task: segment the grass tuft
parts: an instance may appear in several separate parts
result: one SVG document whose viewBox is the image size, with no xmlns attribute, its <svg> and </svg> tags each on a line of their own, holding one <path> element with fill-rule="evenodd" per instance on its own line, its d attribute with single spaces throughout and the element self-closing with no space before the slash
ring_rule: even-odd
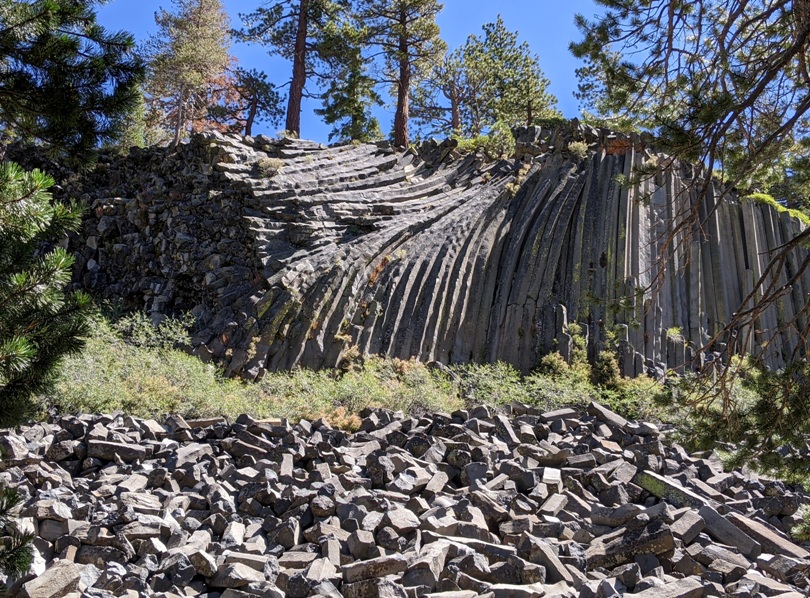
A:
<svg viewBox="0 0 810 598">
<path fill-rule="evenodd" d="M 810 226 L 810 216 L 802 211 L 794 209 L 790 209 L 778 203 L 773 196 L 763 193 L 755 193 L 742 197 L 739 201 L 746 202 L 750 202 L 762 205 L 769 206 L 780 213 L 787 212 L 792 218 L 797 218 L 806 226 Z"/>
</svg>

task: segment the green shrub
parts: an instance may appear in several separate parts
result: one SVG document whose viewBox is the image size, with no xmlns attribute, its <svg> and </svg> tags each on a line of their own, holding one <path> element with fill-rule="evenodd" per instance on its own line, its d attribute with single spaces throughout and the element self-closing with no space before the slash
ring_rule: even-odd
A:
<svg viewBox="0 0 810 598">
<path fill-rule="evenodd" d="M 542 410 L 554 410 L 566 407 L 570 407 L 584 409 L 591 401 L 599 400 L 599 394 L 594 387 L 576 376 L 571 375 L 570 369 L 568 374 L 550 375 L 539 373 L 532 373 L 525 378 L 524 383 L 528 397 L 528 403 Z"/>
<path fill-rule="evenodd" d="M 467 139 L 454 136 L 458 143 L 458 150 L 463 153 L 483 152 L 489 160 L 494 160 L 508 158 L 514 155 L 516 146 L 515 139 L 510 128 L 502 123 L 495 123 L 488 134 Z"/>
<path fill-rule="evenodd" d="M 784 206 L 780 206 L 773 196 L 763 193 L 754 193 L 743 197 L 739 199 L 744 202 L 748 202 L 755 203 L 761 205 L 767 205 L 773 207 L 777 209 Z"/>
<path fill-rule="evenodd" d="M 182 351 L 165 348 L 171 343 L 169 339 L 151 339 L 144 345 L 130 344 L 107 320 L 99 318 L 92 323 L 93 329 L 82 354 L 66 359 L 53 391 L 44 397 L 45 406 L 63 413 L 107 413 L 119 409 L 130 414 L 143 417 L 158 417 L 172 412 L 191 417 L 218 415 L 235 416 L 242 412 L 249 412 L 259 415 L 270 415 L 270 405 L 263 400 L 256 388 L 234 380 L 224 379 L 217 369 Z"/>
<path fill-rule="evenodd" d="M 132 312 L 112 321 L 111 326 L 126 342 L 139 347 L 158 349 L 170 349 L 190 345 L 189 329 L 194 325 L 195 319 L 189 312 L 178 318 L 172 317 L 163 317 L 156 327 L 151 318 L 143 312 Z"/>
<path fill-rule="evenodd" d="M 613 388 L 601 387 L 599 394 L 599 400 L 609 408 L 627 418 L 650 421 L 671 421 L 671 415 L 665 407 L 669 393 L 668 389 L 655 380 L 646 376 L 641 376 L 634 378 L 621 378 Z"/>
<path fill-rule="evenodd" d="M 140 417 L 158 417 L 171 413 L 192 417 L 220 415 L 231 418 L 245 412 L 255 417 L 332 418 L 342 411 L 341 422 L 349 427 L 353 423 L 351 416 L 366 407 L 379 406 L 407 412 L 452 411 L 462 406 L 457 390 L 447 376 L 416 362 L 376 357 L 366 358 L 363 366 L 350 368 L 346 371 L 315 371 L 300 369 L 291 372 L 269 373 L 259 384 L 224 378 L 220 369 L 172 347 L 187 342 L 187 321 L 167 318 L 156 328 L 144 314 L 130 314 L 113 322 L 103 317 L 94 318 L 84 352 L 66 360 L 61 369 L 53 391 L 41 397 L 41 408 L 63 413 L 107 413 L 118 410 Z"/>
<path fill-rule="evenodd" d="M 591 368 L 584 359 L 584 339 L 575 335 L 575 358 L 570 365 L 557 353 L 543 357 L 539 370 L 523 378 L 513 366 L 504 363 L 452 365 L 446 373 L 417 362 L 374 356 L 354 359 L 342 369 L 314 371 L 299 368 L 291 372 L 268 373 L 258 384 L 224 378 L 220 370 L 172 347 L 185 342 L 188 321 L 166 318 L 156 328 L 145 315 L 131 314 L 111 322 L 102 316 L 94 319 L 84 352 L 65 361 L 53 392 L 42 397 L 42 408 L 62 413 L 107 413 L 118 410 L 140 417 L 158 417 L 175 412 L 187 417 L 224 416 L 231 419 L 244 412 L 256 417 L 285 417 L 291 420 L 321 418 L 348 430 L 360 425 L 356 414 L 366 407 L 382 407 L 414 414 L 451 411 L 479 403 L 499 407 L 515 402 L 531 404 L 545 410 L 568 406 L 585 407 L 591 400 L 600 401 L 628 417 L 655 416 L 655 405 L 649 405 L 649 397 L 662 387 L 651 380 L 614 380 L 610 388 L 593 385 Z"/>
<path fill-rule="evenodd" d="M 556 378 L 564 376 L 570 372 L 570 366 L 563 356 L 558 352 L 552 352 L 542 357 L 537 370 L 537 374 L 553 378 Z"/>
<path fill-rule="evenodd" d="M 791 537 L 797 542 L 803 542 L 810 541 L 810 508 L 805 505 L 800 512 L 802 519 L 798 524 L 791 529 Z"/>
<path fill-rule="evenodd" d="M 619 389 L 622 379 L 615 351 L 603 350 L 598 353 L 594 363 L 591 369 L 591 376 L 592 382 L 595 386 L 599 386 L 614 390 Z"/>
<path fill-rule="evenodd" d="M 520 373 L 512 365 L 499 361 L 491 364 L 467 364 L 452 366 L 452 370 L 461 378 L 462 394 L 466 404 L 470 406 L 481 404 L 495 407 L 506 405 L 514 401 L 528 403 L 530 398 L 522 382 Z"/>
<path fill-rule="evenodd" d="M 573 141 L 568 143 L 567 150 L 572 156 L 577 158 L 581 160 L 587 158 L 589 150 L 589 146 L 587 142 L 583 141 Z"/>
<path fill-rule="evenodd" d="M 255 163 L 261 177 L 266 178 L 270 178 L 278 174 L 285 164 L 282 159 L 265 157 L 260 159 Z"/>
</svg>

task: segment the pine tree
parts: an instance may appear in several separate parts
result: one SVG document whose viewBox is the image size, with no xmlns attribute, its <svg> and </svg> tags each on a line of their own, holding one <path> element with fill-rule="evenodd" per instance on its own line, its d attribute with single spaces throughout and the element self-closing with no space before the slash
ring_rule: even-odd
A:
<svg viewBox="0 0 810 598">
<path fill-rule="evenodd" d="M 147 106 L 142 92 L 139 91 L 137 101 L 132 109 L 122 120 L 122 130 L 116 142 L 107 146 L 125 153 L 132 147 L 144 148 L 147 144 L 147 126 L 146 122 L 147 112 Z"/>
<path fill-rule="evenodd" d="M 266 73 L 254 69 L 248 70 L 238 67 L 228 71 L 221 79 L 221 85 L 217 85 L 210 100 L 206 122 L 219 125 L 225 130 L 251 136 L 253 125 L 258 122 L 265 122 L 278 125 L 283 114 L 280 97 L 274 85 L 268 81 Z"/>
<path fill-rule="evenodd" d="M 90 159 L 98 146 L 115 140 L 120 132 L 123 118 L 136 103 L 139 82 L 143 74 L 142 62 L 135 56 L 133 37 L 124 33 L 110 33 L 96 23 L 93 7 L 99 3 L 95 0 L 6 0 L 0 4 L 0 113 L 0 119 L 5 137 L 40 141 L 60 158 L 80 162 Z"/>
<path fill-rule="evenodd" d="M 34 533 L 22 533 L 15 522 L 11 517 L 11 512 L 22 503 L 22 497 L 16 489 L 0 486 L 0 572 L 11 577 L 19 577 L 27 572 L 33 559 L 32 542 L 34 538 Z"/>
<path fill-rule="evenodd" d="M 240 109 L 242 116 L 239 120 L 243 125 L 243 133 L 251 136 L 253 125 L 257 122 L 265 122 L 273 124 L 277 124 L 283 114 L 280 97 L 274 85 L 267 81 L 267 74 L 253 69 L 249 70 L 237 69 L 235 73 L 234 88 L 239 98 Z"/>
<path fill-rule="evenodd" d="M 447 55 L 443 61 L 433 67 L 432 74 L 421 83 L 415 95 L 414 112 L 417 121 L 433 133 L 450 134 L 454 133 L 467 137 L 475 137 L 497 125 L 506 129 L 522 125 L 530 125 L 539 119 L 556 117 L 561 114 L 554 108 L 557 100 L 547 90 L 548 82 L 539 66 L 538 56 L 532 54 L 527 43 L 518 43 L 518 34 L 507 30 L 500 15 L 496 22 L 483 25 L 484 37 L 472 35 L 461 48 Z"/>
<path fill-rule="evenodd" d="M 154 15 L 159 31 L 150 37 L 143 51 L 148 60 L 148 72 L 146 91 L 154 111 L 163 115 L 168 127 L 172 132 L 172 146 L 176 146 L 190 129 L 193 122 L 205 118 L 209 105 L 209 96 L 214 80 L 223 75 L 232 60 L 229 55 L 230 35 L 227 17 L 219 0 L 172 0 L 176 10 L 172 13 L 162 9 Z"/>
<path fill-rule="evenodd" d="M 80 338 L 86 331 L 86 319 L 90 299 L 82 293 L 65 294 L 63 290 L 70 278 L 73 259 L 61 246 L 50 250 L 44 248 L 80 226 L 81 212 L 76 206 L 53 202 L 47 189 L 53 185 L 53 179 L 39 171 L 25 172 L 15 164 L 7 162 L 0 165 L 0 428 L 13 425 L 32 415 L 34 407 L 31 397 L 47 389 L 62 356 L 79 350 L 83 346 Z"/>
<path fill-rule="evenodd" d="M 245 27 L 235 33 L 240 41 L 255 42 L 267 46 L 271 54 L 279 55 L 292 62 L 292 70 L 286 115 L 286 131 L 295 136 L 300 136 L 301 109 L 303 98 L 317 96 L 307 90 L 307 82 L 316 75 L 316 64 L 320 61 L 322 51 L 330 51 L 322 45 L 324 29 L 344 11 L 350 7 L 351 0 L 271 0 L 252 13 L 240 15 Z"/>
<path fill-rule="evenodd" d="M 435 20 L 443 6 L 435 0 L 360 0 L 360 15 L 371 31 L 370 43 L 380 48 L 386 59 L 388 76 L 387 82 L 391 83 L 397 99 L 394 126 L 394 144 L 399 147 L 406 147 L 409 142 L 410 99 L 414 87 L 429 74 L 432 66 L 444 54 L 446 46 L 439 36 L 439 28 Z"/>
<path fill-rule="evenodd" d="M 470 79 L 465 63 L 462 48 L 446 55 L 441 62 L 434 65 L 430 76 L 421 81 L 414 91 L 412 102 L 412 116 L 420 127 L 426 129 L 427 135 L 465 135 L 473 125 L 469 123 L 465 124 L 462 119 L 462 106 L 469 104 L 469 99 L 476 91 L 475 82 Z"/>
<path fill-rule="evenodd" d="M 322 95 L 323 107 L 314 112 L 323 117 L 325 122 L 334 126 L 329 136 L 329 140 L 369 142 L 383 138 L 378 120 L 371 113 L 371 109 L 382 104 L 382 100 L 375 88 L 377 82 L 368 72 L 369 60 L 363 56 L 363 48 L 368 36 L 368 30 L 349 19 L 345 19 L 339 22 L 333 21 L 324 29 L 322 44 L 322 58 L 328 69 L 325 78 L 329 83 L 327 88 Z"/>
<path fill-rule="evenodd" d="M 774 0 L 741 0 L 732 4 L 725 0 L 698 0 L 691 2 L 673 2 L 669 0 L 596 0 L 607 10 L 593 22 L 579 15 L 576 22 L 584 37 L 570 46 L 575 56 L 585 61 L 580 74 L 579 98 L 609 122 L 620 118 L 657 133 L 667 152 L 681 158 L 705 163 L 709 172 L 719 170 L 732 186 L 757 187 L 783 153 L 800 146 L 807 135 L 806 117 L 810 111 L 810 78 L 806 61 L 810 48 L 810 13 L 805 2 Z"/>
<path fill-rule="evenodd" d="M 537 120 L 561 116 L 553 107 L 557 99 L 547 91 L 549 83 L 540 69 L 538 55 L 532 54 L 527 42 L 518 43 L 518 33 L 507 30 L 502 19 L 499 15 L 496 23 L 484 25 L 484 40 L 470 51 L 466 62 L 490 74 L 489 85 L 485 99 L 487 104 L 485 113 L 490 113 L 495 122 L 501 122 L 511 127 L 523 125 L 530 126 Z"/>
</svg>

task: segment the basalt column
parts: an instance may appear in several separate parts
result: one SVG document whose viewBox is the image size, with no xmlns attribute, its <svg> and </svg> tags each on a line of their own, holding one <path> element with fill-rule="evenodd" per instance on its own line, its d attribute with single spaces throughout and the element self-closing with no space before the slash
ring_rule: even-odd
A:
<svg viewBox="0 0 810 598">
<path fill-rule="evenodd" d="M 462 154 L 453 142 L 430 142 L 402 154 L 381 143 L 328 148 L 311 142 L 202 135 L 176 153 L 155 149 L 100 163 L 98 170 L 71 184 L 67 192 L 84 197 L 92 205 L 78 252 L 76 281 L 97 294 L 125 298 L 128 304 L 159 314 L 192 311 L 200 322 L 194 352 L 223 361 L 231 373 L 254 377 L 267 370 L 336 366 L 347 350 L 446 363 L 505 360 L 528 372 L 546 352 L 570 350 L 569 322 L 580 323 L 592 356 L 609 342 L 620 348 L 622 369 L 629 375 L 695 366 L 732 341 L 736 350 L 760 353 L 772 367 L 779 367 L 801 340 L 797 330 L 781 326 L 805 311 L 810 282 L 807 273 L 798 278 L 776 304 L 761 314 L 745 347 L 746 329 L 709 347 L 705 345 L 733 316 L 778 249 L 802 230 L 803 225 L 789 214 L 727 195 L 700 205 L 701 224 L 670 234 L 697 203 L 692 169 L 669 162 L 641 139 L 576 125 L 554 130 L 527 128 L 518 133 L 519 160 L 492 162 L 477 154 Z M 790 255 L 778 287 L 797 271 L 808 254 L 801 248 Z M 587 155 L 570 150 L 573 140 L 587 143 Z M 639 184 L 626 184 L 640 170 L 649 173 Z M 795 322 L 799 331 L 807 326 L 803 316 Z"/>
</svg>

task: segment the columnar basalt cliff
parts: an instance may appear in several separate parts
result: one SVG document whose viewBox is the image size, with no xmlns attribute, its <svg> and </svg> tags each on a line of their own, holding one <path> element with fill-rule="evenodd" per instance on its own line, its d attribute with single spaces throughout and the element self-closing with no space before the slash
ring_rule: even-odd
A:
<svg viewBox="0 0 810 598">
<path fill-rule="evenodd" d="M 658 259 L 673 222 L 695 206 L 690 167 L 672 166 L 637 136 L 624 136 L 575 124 L 551 131 L 537 127 L 518 131 L 518 160 L 492 163 L 475 154 L 462 155 L 453 141 L 427 143 L 401 154 L 382 144 L 333 147 L 286 139 L 197 136 L 179 151 L 149 150 L 102 162 L 94 172 L 65 185 L 65 192 L 85 198 L 92 205 L 77 253 L 77 283 L 94 292 L 158 314 L 192 310 L 201 325 L 193 340 L 197 355 L 223 360 L 231 373 L 254 378 L 266 370 L 336 366 L 350 346 L 363 352 L 446 363 L 504 360 L 527 372 L 550 350 L 570 351 L 569 321 L 582 324 L 592 356 L 611 338 L 619 341 L 622 371 L 630 375 L 698 365 L 721 346 L 701 350 L 732 317 L 779 247 L 799 233 L 804 225 L 784 212 L 733 198 L 701 206 L 702 226 L 690 235 L 675 234 L 666 262 Z M 810 284 L 807 273 L 755 322 L 753 340 L 743 349 L 762 354 L 772 367 L 780 367 L 801 336 L 780 326 L 805 310 Z M 640 169 L 658 170 L 630 189 L 617 180 Z M 807 256 L 801 248 L 789 256 L 782 286 Z M 588 157 L 581 158 L 568 147 L 575 139 L 588 143 Z"/>
</svg>

